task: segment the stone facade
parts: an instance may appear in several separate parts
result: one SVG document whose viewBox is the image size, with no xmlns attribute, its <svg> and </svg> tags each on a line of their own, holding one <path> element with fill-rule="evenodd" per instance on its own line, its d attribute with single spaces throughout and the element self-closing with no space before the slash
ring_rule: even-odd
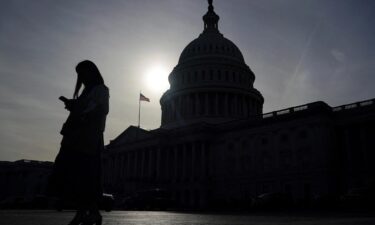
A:
<svg viewBox="0 0 375 225">
<path fill-rule="evenodd" d="M 234 43 L 227 39 L 219 32 L 218 25 L 219 18 L 214 11 L 211 4 L 207 13 L 203 18 L 204 22 L 204 29 L 198 38 L 192 41 L 182 52 L 177 66 L 173 70 L 169 76 L 170 88 L 162 97 L 160 101 L 162 112 L 161 128 L 169 128 L 179 126 L 185 126 L 189 124 L 200 122 L 221 123 L 237 119 L 243 119 L 248 118 L 253 115 L 261 114 L 264 100 L 260 92 L 253 87 L 255 76 L 249 67 L 245 63 L 242 53 Z"/>
<path fill-rule="evenodd" d="M 4 200 L 6 198 L 12 198 L 16 197 L 29 198 L 35 197 L 39 195 L 45 195 L 46 190 L 48 181 L 48 177 L 52 169 L 53 163 L 51 162 L 45 162 L 30 160 L 19 160 L 14 162 L 0 161 L 0 200 Z"/>
<path fill-rule="evenodd" d="M 262 113 L 263 97 L 253 86 L 255 75 L 246 64 L 239 49 L 219 32 L 217 16 L 210 1 L 208 12 L 204 17 L 204 32 L 183 50 L 178 65 L 174 68 L 169 77 L 171 87 L 161 98 L 162 117 L 161 128 L 149 131 L 131 126 L 109 144 L 106 148 L 103 164 L 104 170 L 104 184 L 107 191 L 122 196 L 130 195 L 137 191 L 158 188 L 168 190 L 176 201 L 185 206 L 199 208 L 212 206 L 218 203 L 233 204 L 255 197 L 263 193 L 278 192 L 288 194 L 296 202 L 308 202 L 314 199 L 326 196 L 339 196 L 351 188 L 362 187 L 374 182 L 375 110 L 375 99 L 333 108 L 323 102 L 317 102 L 264 114 Z"/>
</svg>

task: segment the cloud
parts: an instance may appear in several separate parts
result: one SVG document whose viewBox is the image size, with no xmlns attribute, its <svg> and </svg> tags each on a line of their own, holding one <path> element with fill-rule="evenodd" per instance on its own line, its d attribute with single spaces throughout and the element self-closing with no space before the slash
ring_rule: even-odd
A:
<svg viewBox="0 0 375 225">
<path fill-rule="evenodd" d="M 129 1 L 109 0 L 105 2 L 84 0 L 80 1 L 34 1 L 20 0 L 16 1 L 4 1 L 0 10 L 0 133 L 2 148 L 0 155 L 1 160 L 24 158 L 52 160 L 59 144 L 58 130 L 68 114 L 57 100 L 58 95 L 71 96 L 74 87 L 75 77 L 74 67 L 78 61 L 87 58 L 97 63 L 111 92 L 110 106 L 105 137 L 109 140 L 115 137 L 130 125 L 137 123 L 139 89 L 146 91 L 140 78 L 146 68 L 156 61 L 162 61 L 172 71 L 183 48 L 202 31 L 202 16 L 207 9 L 207 4 L 201 1 L 172 0 L 154 1 Z M 222 0 L 215 3 L 215 8 L 220 16 L 220 31 L 239 46 L 256 77 L 255 87 L 265 96 L 265 110 L 273 110 L 317 100 L 327 100 L 335 106 L 337 101 L 343 104 L 355 99 L 360 100 L 374 95 L 374 32 L 372 28 L 375 15 L 366 4 L 359 4 L 355 1 L 345 1 L 341 4 L 331 1 L 320 0 L 308 1 L 290 0 L 250 1 L 244 0 L 226 1 Z M 145 93 L 153 102 L 142 106 L 142 127 L 157 128 L 160 124 L 160 113 L 159 96 Z M 359 11 L 368 13 L 354 13 Z"/>
<path fill-rule="evenodd" d="M 336 49 L 332 49 L 331 52 L 331 54 L 338 62 L 343 63 L 346 59 L 346 55 L 342 52 Z"/>
</svg>

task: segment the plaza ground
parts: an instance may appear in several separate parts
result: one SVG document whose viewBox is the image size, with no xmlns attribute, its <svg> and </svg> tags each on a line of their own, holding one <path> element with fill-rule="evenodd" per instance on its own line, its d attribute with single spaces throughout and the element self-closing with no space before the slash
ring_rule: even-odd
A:
<svg viewBox="0 0 375 225">
<path fill-rule="evenodd" d="M 104 221 L 102 225 L 277 225 L 329 225 L 375 225 L 375 214 L 367 213 L 276 213 L 258 213 L 250 214 L 196 213 L 166 212 L 132 211 L 114 211 L 109 213 L 103 212 Z M 67 225 L 74 213 L 70 211 L 59 212 L 55 211 L 21 210 L 4 210 L 0 212 L 0 225 Z"/>
</svg>

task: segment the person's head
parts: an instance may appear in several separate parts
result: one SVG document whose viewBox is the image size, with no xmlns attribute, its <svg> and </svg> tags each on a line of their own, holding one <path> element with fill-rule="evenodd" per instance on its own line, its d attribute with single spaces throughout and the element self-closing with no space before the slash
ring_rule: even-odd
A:
<svg viewBox="0 0 375 225">
<path fill-rule="evenodd" d="M 104 84 L 104 81 L 96 65 L 92 62 L 88 60 L 85 60 L 81 62 L 76 66 L 77 78 L 76 86 L 73 97 L 76 98 L 78 97 L 79 91 L 82 85 L 82 83 L 85 87 L 89 86 L 93 86 L 101 84 Z"/>
</svg>

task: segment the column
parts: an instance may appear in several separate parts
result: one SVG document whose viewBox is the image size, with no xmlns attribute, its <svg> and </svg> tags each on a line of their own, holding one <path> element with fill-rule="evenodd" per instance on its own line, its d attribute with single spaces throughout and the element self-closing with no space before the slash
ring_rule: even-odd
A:
<svg viewBox="0 0 375 225">
<path fill-rule="evenodd" d="M 171 118 L 172 121 L 175 120 L 176 116 L 176 99 L 172 99 L 171 102 L 171 106 L 172 108 L 171 113 L 172 111 Z"/>
<path fill-rule="evenodd" d="M 177 118 L 180 119 L 182 116 L 182 109 L 183 111 L 182 106 L 183 108 L 182 101 L 182 96 L 178 96 L 177 99 L 177 106 L 176 110 L 177 114 Z"/>
<path fill-rule="evenodd" d="M 138 155 L 138 150 L 137 148 L 134 152 L 134 156 L 135 160 L 133 161 L 135 161 L 134 166 L 134 172 L 135 170 L 134 175 L 134 176 L 136 179 L 140 176 L 138 175 L 139 173 L 139 169 L 138 171 L 139 164 L 138 160 L 139 156 L 138 157 L 139 153 Z"/>
<path fill-rule="evenodd" d="M 170 180 L 170 176 L 171 172 L 170 167 L 171 163 L 170 165 L 171 161 L 170 163 L 170 155 L 171 147 L 169 147 L 166 149 L 165 162 L 165 178 L 168 182 Z"/>
<path fill-rule="evenodd" d="M 179 98 L 179 110 L 180 110 L 179 112 L 180 118 L 183 118 L 184 113 L 185 109 L 184 101 L 184 97 L 185 96 L 181 95 L 177 98 Z"/>
<path fill-rule="evenodd" d="M 242 106 L 241 95 L 239 94 L 235 97 L 237 98 L 237 102 L 238 108 L 237 106 L 238 110 L 238 116 L 242 117 Z"/>
<path fill-rule="evenodd" d="M 117 181 L 120 180 L 121 174 L 121 157 L 120 153 L 117 153 L 117 158 L 116 156 L 117 160 Z"/>
<path fill-rule="evenodd" d="M 166 164 L 165 160 L 166 160 L 165 156 L 166 152 L 166 149 L 164 148 L 160 148 L 160 161 L 159 159 L 160 164 L 159 169 L 160 167 L 160 180 L 164 180 L 165 178 L 166 170 L 165 168 Z"/>
<path fill-rule="evenodd" d="M 229 114 L 229 106 L 230 108 L 229 102 L 229 98 L 228 93 L 224 93 L 224 108 L 223 110 L 224 116 L 228 116 Z"/>
<path fill-rule="evenodd" d="M 209 107 L 210 103 L 209 99 L 209 95 L 210 94 L 206 93 L 204 95 L 205 102 L 204 105 L 205 106 L 204 115 L 209 115 Z"/>
<path fill-rule="evenodd" d="M 111 183 L 112 183 L 113 177 L 113 170 L 114 172 L 113 163 L 113 159 L 110 155 L 109 160 L 109 169 L 110 167 L 109 172 L 109 177 L 108 175 L 110 182 Z"/>
<path fill-rule="evenodd" d="M 125 154 L 121 153 L 120 160 L 120 169 L 121 167 L 120 172 L 120 176 L 121 180 L 123 180 L 124 174 L 124 155 Z"/>
<path fill-rule="evenodd" d="M 161 162 L 160 157 L 161 159 L 160 154 L 160 149 L 161 148 L 157 147 L 156 152 L 156 177 L 157 180 L 160 180 L 161 174 Z"/>
<path fill-rule="evenodd" d="M 168 107 L 167 122 L 169 123 L 172 119 L 173 110 L 172 103 L 169 99 L 168 101 L 168 105 L 167 103 Z"/>
<path fill-rule="evenodd" d="M 237 94 L 233 94 L 233 108 L 234 112 L 233 110 L 233 115 L 237 117 L 238 113 L 238 105 Z"/>
<path fill-rule="evenodd" d="M 215 103 L 214 114 L 215 116 L 219 116 L 219 93 L 216 93 L 214 94 L 215 98 Z"/>
<path fill-rule="evenodd" d="M 145 151 L 146 150 L 142 149 L 140 155 L 141 153 L 141 176 L 140 174 L 141 179 L 144 179 L 145 177 Z"/>
<path fill-rule="evenodd" d="M 147 176 L 148 180 L 151 180 L 152 178 L 152 160 L 153 162 L 152 154 L 152 150 L 151 148 L 147 148 L 148 159 L 147 162 L 148 163 Z"/>
<path fill-rule="evenodd" d="M 163 108 L 163 106 L 161 107 L 162 111 L 161 116 L 162 114 L 161 119 L 161 124 L 165 124 L 166 120 L 165 121 L 166 115 L 167 110 L 166 109 L 167 107 L 165 103 Z"/>
<path fill-rule="evenodd" d="M 156 150 L 155 148 L 150 148 L 150 178 L 151 180 L 155 180 L 156 178 Z"/>
<path fill-rule="evenodd" d="M 133 179 L 135 176 L 135 155 L 134 151 L 131 151 L 130 153 L 131 157 L 130 162 L 130 170 L 131 168 L 130 177 Z"/>
<path fill-rule="evenodd" d="M 196 148 L 196 142 L 194 142 L 192 143 L 191 154 L 191 168 L 192 166 L 191 175 L 191 181 L 195 181 L 195 156 L 196 152 L 195 154 Z"/>
<path fill-rule="evenodd" d="M 210 162 L 211 164 L 210 155 L 210 151 L 209 146 L 207 141 L 204 142 L 205 154 L 204 152 L 205 156 L 205 174 L 206 178 L 208 178 L 210 174 L 211 167 Z"/>
<path fill-rule="evenodd" d="M 174 110 L 175 114 L 174 115 L 174 120 L 179 119 L 179 110 L 180 106 L 179 105 L 178 97 L 179 96 L 175 97 L 174 101 L 175 105 Z"/>
<path fill-rule="evenodd" d="M 186 144 L 183 144 L 182 147 L 182 180 L 185 181 L 186 177 L 186 169 L 187 165 L 186 158 Z"/>
<path fill-rule="evenodd" d="M 241 106 L 242 104 L 241 116 L 245 117 L 246 115 L 246 104 L 245 95 L 241 95 Z"/>
<path fill-rule="evenodd" d="M 187 106 L 188 100 L 188 95 L 183 95 L 182 97 L 182 101 L 183 107 L 182 107 L 183 109 L 183 113 L 182 111 L 183 118 L 186 118 L 188 114 L 188 104 Z"/>
<path fill-rule="evenodd" d="M 177 145 L 173 147 L 174 155 L 174 160 L 173 167 L 174 167 L 173 169 L 174 173 L 173 177 L 175 181 L 177 180 L 178 176 L 178 145 Z"/>
<path fill-rule="evenodd" d="M 200 106 L 199 101 L 199 96 L 197 92 L 195 95 L 194 93 L 195 101 L 195 113 L 194 115 L 195 117 L 199 115 L 200 111 L 200 109 L 199 104 Z"/>
<path fill-rule="evenodd" d="M 114 159 L 114 181 L 116 182 L 118 179 L 118 159 L 117 154 L 115 154 Z"/>
<path fill-rule="evenodd" d="M 122 179 L 124 180 L 125 179 L 126 161 L 125 152 L 123 152 L 122 155 Z"/>
<path fill-rule="evenodd" d="M 205 146 L 203 141 L 201 144 L 201 149 L 200 147 L 201 153 L 200 151 L 201 157 L 200 156 L 201 160 L 201 167 L 200 176 L 203 181 L 206 177 L 206 173 L 205 169 L 206 167 L 205 162 L 206 164 L 205 156 L 206 158 L 205 150 Z"/>
<path fill-rule="evenodd" d="M 126 159 L 125 168 L 125 179 L 128 179 L 129 175 L 130 165 L 129 167 L 130 163 L 130 159 L 129 152 L 125 152 Z"/>
<path fill-rule="evenodd" d="M 146 148 L 146 162 L 145 160 L 146 166 L 146 172 L 145 170 L 146 174 L 145 175 L 147 180 L 150 180 L 151 175 L 150 170 L 150 160 L 151 162 L 150 149 L 148 148 Z"/>
<path fill-rule="evenodd" d="M 194 96 L 193 94 L 189 94 L 189 110 L 190 108 L 189 113 L 189 117 L 194 117 L 195 111 L 195 105 Z"/>
<path fill-rule="evenodd" d="M 192 174 L 191 175 L 192 169 L 192 144 L 188 143 L 190 144 L 187 144 L 186 149 L 186 179 L 187 181 L 191 180 Z"/>
<path fill-rule="evenodd" d="M 249 117 L 249 104 L 248 100 L 246 96 L 244 96 L 245 110 L 245 114 L 243 114 L 247 117 Z"/>
</svg>

